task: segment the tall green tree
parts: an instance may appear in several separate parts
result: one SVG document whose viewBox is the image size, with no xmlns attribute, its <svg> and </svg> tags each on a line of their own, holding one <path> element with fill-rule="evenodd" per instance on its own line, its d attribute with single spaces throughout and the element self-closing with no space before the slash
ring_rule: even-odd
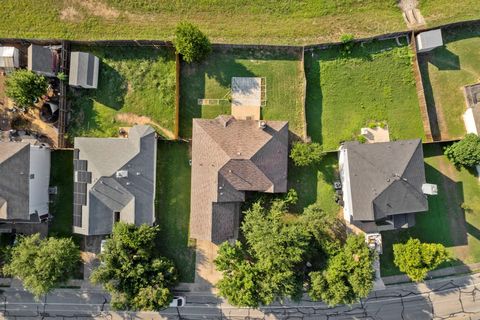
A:
<svg viewBox="0 0 480 320">
<path fill-rule="evenodd" d="M 292 146 L 290 153 L 290 157 L 293 161 L 296 166 L 306 166 L 317 163 L 322 159 L 324 155 L 323 150 L 321 145 L 317 143 L 311 143 L 295 142 Z"/>
<path fill-rule="evenodd" d="M 454 143 L 445 149 L 445 155 L 457 166 L 473 167 L 480 164 L 480 137 L 475 134 L 467 134 L 461 141 Z"/>
<path fill-rule="evenodd" d="M 145 225 L 137 226 L 120 222 L 114 225 L 112 235 L 106 242 L 103 252 L 100 256 L 101 265 L 91 274 L 92 283 L 101 284 L 111 294 L 112 298 L 111 304 L 114 309 L 141 310 L 155 311 L 168 306 L 172 298 L 171 288 L 178 283 L 177 271 L 172 261 L 158 255 L 158 251 L 154 244 L 159 231 L 159 226 L 152 227 Z"/>
<path fill-rule="evenodd" d="M 441 244 L 431 243 L 422 243 L 417 239 L 410 238 L 405 244 L 393 244 L 394 258 L 394 264 L 412 280 L 418 282 L 424 280 L 428 272 L 438 267 L 442 263 L 448 261 L 449 257 L 445 247 Z"/>
<path fill-rule="evenodd" d="M 38 75 L 31 71 L 23 69 L 19 69 L 8 75 L 5 82 L 5 92 L 6 96 L 12 99 L 18 106 L 28 107 L 34 104 L 35 99 L 47 93 L 48 83 L 45 77 Z"/>
<path fill-rule="evenodd" d="M 183 60 L 188 63 L 194 62 L 198 62 L 203 60 L 210 54 L 211 50 L 211 44 L 208 38 L 205 34 L 201 32 L 199 28 L 192 24 L 187 22 L 182 22 L 177 25 L 175 32 L 174 46 L 176 50 L 177 54 L 181 54 Z"/>
<path fill-rule="evenodd" d="M 358 300 L 367 296 L 373 288 L 374 270 L 372 265 L 374 257 L 374 252 L 368 248 L 362 236 L 349 235 L 344 246 L 338 247 L 337 251 L 332 253 L 328 260 L 326 269 L 319 271 L 314 271 L 310 273 L 310 287 L 309 294 L 312 299 L 317 300 L 322 300 L 331 306 L 339 304 L 350 304 Z"/>
<path fill-rule="evenodd" d="M 31 236 L 21 237 L 17 244 L 13 246 L 8 254 L 7 261 L 2 271 L 7 275 L 19 278 L 23 283 L 24 287 L 37 298 L 50 292 L 56 287 L 70 279 L 76 268 L 80 259 L 80 251 L 71 238 L 51 238 L 41 239 L 39 233 Z"/>
</svg>

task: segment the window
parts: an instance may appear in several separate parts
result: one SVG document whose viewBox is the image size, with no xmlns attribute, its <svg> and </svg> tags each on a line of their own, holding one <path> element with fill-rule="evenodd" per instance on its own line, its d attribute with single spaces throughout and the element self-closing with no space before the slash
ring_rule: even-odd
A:
<svg viewBox="0 0 480 320">
<path fill-rule="evenodd" d="M 120 220 L 120 212 L 116 211 L 114 213 L 114 222 L 119 222 Z"/>
<path fill-rule="evenodd" d="M 34 179 L 35 177 L 35 175 L 34 174 L 30 174 L 30 179 Z"/>
</svg>

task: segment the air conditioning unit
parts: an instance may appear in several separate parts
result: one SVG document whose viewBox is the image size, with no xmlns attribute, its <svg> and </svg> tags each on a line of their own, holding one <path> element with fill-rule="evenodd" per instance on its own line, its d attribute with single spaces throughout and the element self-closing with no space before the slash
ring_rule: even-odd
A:
<svg viewBox="0 0 480 320">
<path fill-rule="evenodd" d="M 126 170 L 120 170 L 116 172 L 116 178 L 127 178 L 128 176 L 128 171 Z"/>
<path fill-rule="evenodd" d="M 426 183 L 422 185 L 422 192 L 427 195 L 437 195 L 438 193 L 438 188 L 436 184 L 430 184 Z"/>
</svg>

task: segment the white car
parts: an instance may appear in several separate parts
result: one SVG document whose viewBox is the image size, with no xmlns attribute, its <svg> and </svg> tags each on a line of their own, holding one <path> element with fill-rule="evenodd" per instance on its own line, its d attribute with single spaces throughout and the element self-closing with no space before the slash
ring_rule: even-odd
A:
<svg viewBox="0 0 480 320">
<path fill-rule="evenodd" d="M 182 296 L 174 296 L 172 301 L 169 305 L 169 307 L 181 307 L 185 305 L 186 303 L 186 297 Z"/>
</svg>

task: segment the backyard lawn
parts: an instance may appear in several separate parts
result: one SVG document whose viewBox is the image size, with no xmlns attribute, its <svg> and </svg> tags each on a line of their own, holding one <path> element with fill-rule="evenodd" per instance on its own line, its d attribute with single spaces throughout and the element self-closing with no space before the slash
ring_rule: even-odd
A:
<svg viewBox="0 0 480 320">
<path fill-rule="evenodd" d="M 426 54 L 421 55 L 421 68 L 427 102 L 430 109 L 436 110 L 440 132 L 443 140 L 450 139 L 461 138 L 466 132 L 462 116 L 466 109 L 466 105 L 463 90 L 463 86 L 476 83 L 480 81 L 480 56 L 478 53 L 480 49 L 480 29 L 478 23 L 476 26 L 459 28 L 442 29 L 442 33 L 445 46 L 436 49 Z"/>
<path fill-rule="evenodd" d="M 302 91 L 303 75 L 298 54 L 294 52 L 274 50 L 267 51 L 263 50 L 234 49 L 225 51 L 215 50 L 206 61 L 199 64 L 182 65 L 180 116 L 180 136 L 184 138 L 191 138 L 192 118 L 213 118 L 221 114 L 230 114 L 230 101 L 229 103 L 231 81 L 232 77 L 266 77 L 266 105 L 261 110 L 262 118 L 268 120 L 288 120 L 290 130 L 301 137 L 303 129 Z M 225 99 L 218 105 L 199 106 L 197 99 Z"/>
<path fill-rule="evenodd" d="M 393 264 L 393 243 L 406 242 L 410 237 L 417 238 L 425 242 L 441 243 L 446 246 L 454 259 L 440 267 L 480 262 L 480 181 L 473 173 L 465 169 L 457 170 L 443 154 L 441 145 L 424 145 L 425 162 L 427 183 L 438 184 L 438 196 L 429 196 L 429 212 L 417 214 L 415 227 L 398 231 L 382 232 L 383 242 L 383 252 L 381 256 L 381 267 L 382 277 L 401 273 Z"/>
<path fill-rule="evenodd" d="M 50 214 L 53 215 L 53 219 L 49 227 L 49 234 L 57 236 L 72 236 L 73 216 L 73 152 L 69 150 L 56 150 L 51 152 L 51 167 L 50 186 L 57 186 L 57 194 L 52 196 L 53 201 L 50 205 Z"/>
<path fill-rule="evenodd" d="M 180 21 L 187 20 L 199 25 L 215 42 L 244 43 L 297 44 L 337 41 L 343 33 L 353 33 L 358 37 L 367 36 L 406 29 L 400 10 L 392 0 L 341 0 L 308 0 L 302 1 L 280 0 L 276 1 L 200 0 L 193 1 L 159 0 L 140 1 L 136 0 L 2 0 L 3 17 L 0 21 L 0 34 L 4 37 L 89 39 L 172 39 L 176 24 Z"/>
<path fill-rule="evenodd" d="M 421 0 L 419 3 L 419 7 L 423 16 L 426 20 L 428 28 L 429 27 L 460 21 L 479 19 L 480 17 L 480 8 L 478 5 L 478 0 L 462 0 L 458 1 L 444 0 Z"/>
<path fill-rule="evenodd" d="M 301 213 L 306 206 L 318 202 L 325 213 L 334 215 L 339 212 L 340 208 L 335 202 L 335 192 L 333 186 L 333 182 L 338 179 L 337 173 L 338 167 L 338 160 L 337 153 L 328 153 L 319 164 L 305 167 L 296 167 L 290 160 L 288 170 L 288 189 L 292 188 L 296 190 L 299 198 L 297 204 L 290 209 L 294 212 Z"/>
<path fill-rule="evenodd" d="M 307 82 L 307 93 L 306 106 L 308 135 L 315 141 L 323 144 L 325 150 L 334 150 L 338 148 L 340 142 L 355 139 L 360 133 L 360 128 L 365 127 L 372 121 L 386 121 L 390 132 L 390 140 L 424 137 L 423 127 L 418 102 L 412 65 L 412 53 L 409 47 L 405 45 L 399 46 L 395 40 L 385 40 L 356 45 L 350 54 L 345 54 L 338 48 L 305 52 L 305 59 Z M 406 38 L 400 38 L 401 43 L 406 43 Z"/>
<path fill-rule="evenodd" d="M 189 147 L 188 143 L 160 141 L 158 145 L 157 164 L 156 207 L 157 222 L 161 228 L 159 241 L 160 253 L 174 261 L 180 273 L 180 280 L 183 282 L 193 282 L 195 269 L 195 251 L 193 247 L 189 246 L 189 224 L 190 202 L 190 186 L 191 168 L 189 164 Z"/>
<path fill-rule="evenodd" d="M 135 123 L 142 124 L 151 124 L 159 134 L 166 138 L 172 138 L 175 124 L 175 58 L 173 49 L 167 48 L 137 47 L 87 47 L 83 48 L 72 48 L 72 50 L 90 51 L 101 59 L 98 89 L 78 89 L 70 91 L 70 98 L 73 116 L 69 129 L 69 137 L 82 136 L 107 137 L 118 135 L 118 128 L 122 126 L 130 126 Z"/>
</svg>

